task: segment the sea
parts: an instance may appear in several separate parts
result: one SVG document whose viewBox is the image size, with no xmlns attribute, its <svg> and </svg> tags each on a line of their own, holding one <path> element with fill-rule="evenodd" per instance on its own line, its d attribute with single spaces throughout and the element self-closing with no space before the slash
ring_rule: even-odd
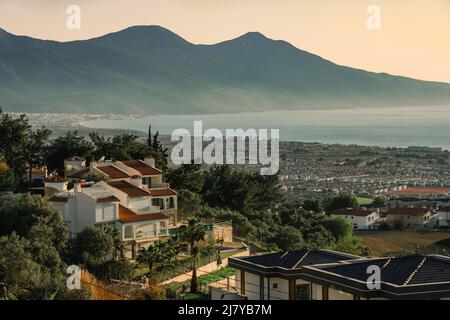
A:
<svg viewBox="0 0 450 320">
<path fill-rule="evenodd" d="M 364 108 L 320 110 L 275 111 L 216 114 L 176 115 L 151 115 L 132 120 L 96 120 L 81 122 L 82 125 L 91 128 L 126 129 L 147 131 L 150 124 L 154 133 L 157 129 L 161 134 L 169 135 L 176 129 L 183 128 L 193 133 L 194 121 L 202 121 L 203 129 L 216 128 L 225 133 L 225 129 L 247 129 L 251 128 L 260 129 L 279 129 L 281 141 L 293 141 L 365 145 L 372 146 L 397 147 L 420 146 L 439 147 L 450 150 L 450 106 L 429 106 L 427 107 L 402 107 Z"/>
</svg>

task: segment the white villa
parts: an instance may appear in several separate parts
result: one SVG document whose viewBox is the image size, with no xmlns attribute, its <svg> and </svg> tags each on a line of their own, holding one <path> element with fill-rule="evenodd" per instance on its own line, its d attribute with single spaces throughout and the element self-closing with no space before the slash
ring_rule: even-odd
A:
<svg viewBox="0 0 450 320">
<path fill-rule="evenodd" d="M 68 190 L 69 181 L 60 178 L 48 179 L 46 183 L 46 191 L 52 191 L 48 201 L 59 208 L 73 236 L 80 232 L 87 226 L 102 224 L 111 224 L 117 226 L 121 232 L 121 237 L 125 244 L 125 253 L 128 258 L 134 258 L 138 250 L 163 237 L 167 237 L 171 228 L 177 227 L 177 193 L 170 188 L 168 184 L 162 182 L 162 172 L 156 168 L 152 158 L 147 158 L 143 161 L 139 160 L 93 163 L 88 167 L 84 166 L 82 158 L 78 164 L 74 158 L 67 159 L 66 168 L 78 167 L 77 171 L 70 170 L 66 176 L 74 185 L 73 189 Z M 97 177 L 98 182 L 88 181 L 93 176 Z"/>
<path fill-rule="evenodd" d="M 334 211 L 328 214 L 333 215 L 337 215 L 342 217 L 348 221 L 352 225 L 355 230 L 369 230 L 378 228 L 378 224 L 382 219 L 378 210 L 372 210 L 364 208 L 351 208 L 347 209 L 343 209 Z"/>
</svg>

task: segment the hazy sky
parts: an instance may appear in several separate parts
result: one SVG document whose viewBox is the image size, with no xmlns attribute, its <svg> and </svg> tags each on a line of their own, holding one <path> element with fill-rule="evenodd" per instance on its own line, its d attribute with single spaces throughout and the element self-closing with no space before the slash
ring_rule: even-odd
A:
<svg viewBox="0 0 450 320">
<path fill-rule="evenodd" d="M 214 43 L 233 38 L 250 31 L 258 31 L 271 38 L 286 40 L 298 47 L 338 63 L 377 72 L 381 71 L 423 79 L 450 82 L 450 0 L 264 0 L 58 0 L 0 0 L 0 27 L 12 33 L 62 41 L 88 38 L 119 30 L 134 25 L 161 25 L 173 31 L 193 43 Z M 81 7 L 81 30 L 70 30 L 66 27 L 67 7 L 72 4 Z M 366 22 L 368 17 L 367 8 L 371 5 L 378 5 L 381 10 L 381 30 L 368 30 Z"/>
</svg>

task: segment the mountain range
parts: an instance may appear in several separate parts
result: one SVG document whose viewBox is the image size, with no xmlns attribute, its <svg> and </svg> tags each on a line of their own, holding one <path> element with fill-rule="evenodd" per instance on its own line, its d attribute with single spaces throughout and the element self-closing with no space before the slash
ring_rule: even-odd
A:
<svg viewBox="0 0 450 320">
<path fill-rule="evenodd" d="M 418 80 L 381 73 L 375 73 L 339 65 L 297 48 L 285 41 L 270 39 L 257 32 L 251 32 L 231 40 L 212 45 L 197 45 L 160 26 L 137 26 L 88 40 L 65 42 L 42 40 L 12 34 L 0 29 L 0 106 L 6 111 L 36 112 L 149 114 L 185 114 L 330 108 L 436 105 L 450 105 L 450 84 Z"/>
</svg>

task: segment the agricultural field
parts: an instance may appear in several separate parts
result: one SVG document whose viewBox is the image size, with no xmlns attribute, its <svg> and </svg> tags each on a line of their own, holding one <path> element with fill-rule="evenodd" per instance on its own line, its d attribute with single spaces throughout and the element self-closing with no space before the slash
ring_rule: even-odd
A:
<svg viewBox="0 0 450 320">
<path fill-rule="evenodd" d="M 425 231 L 361 231 L 354 234 L 361 239 L 363 244 L 371 248 L 374 256 L 384 256 L 408 254 L 417 252 L 427 254 L 435 253 L 447 255 L 450 255 L 450 232 L 446 231 L 439 232 Z"/>
</svg>

